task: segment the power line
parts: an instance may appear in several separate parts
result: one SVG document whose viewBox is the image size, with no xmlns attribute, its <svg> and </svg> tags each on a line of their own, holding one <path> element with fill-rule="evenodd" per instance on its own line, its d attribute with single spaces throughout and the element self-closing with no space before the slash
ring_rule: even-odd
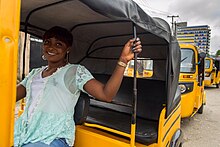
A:
<svg viewBox="0 0 220 147">
<path fill-rule="evenodd" d="M 150 7 L 150 5 L 146 2 L 148 1 L 140 0 L 139 0 L 143 6 L 149 8 L 154 11 L 157 11 L 158 13 L 163 14 L 169 15 L 170 13 L 164 11 L 158 10 L 160 9 L 156 9 L 152 7 Z"/>
<path fill-rule="evenodd" d="M 170 13 L 163 11 L 159 10 L 149 6 L 149 5 L 146 1 L 142 0 L 136 0 L 134 1 L 142 7 L 147 9 L 145 9 L 145 10 L 150 13 L 152 13 L 166 16 L 169 15 L 170 15 Z"/>
</svg>

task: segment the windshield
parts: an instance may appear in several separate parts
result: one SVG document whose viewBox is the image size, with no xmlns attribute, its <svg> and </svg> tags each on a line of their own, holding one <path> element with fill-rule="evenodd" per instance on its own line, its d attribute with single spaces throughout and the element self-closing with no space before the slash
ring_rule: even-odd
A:
<svg viewBox="0 0 220 147">
<path fill-rule="evenodd" d="M 187 73 L 194 73 L 195 71 L 195 64 L 196 66 L 195 61 L 195 55 L 193 50 L 189 49 L 181 49 L 181 59 L 180 72 Z"/>
<path fill-rule="evenodd" d="M 209 69 L 210 67 L 210 63 L 211 63 L 209 59 L 206 59 L 205 62 L 205 69 Z"/>
</svg>

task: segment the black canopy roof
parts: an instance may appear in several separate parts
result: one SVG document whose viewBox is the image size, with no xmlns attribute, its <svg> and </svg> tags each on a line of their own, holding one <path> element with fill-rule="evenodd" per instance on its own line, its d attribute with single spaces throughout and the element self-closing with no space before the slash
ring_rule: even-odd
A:
<svg viewBox="0 0 220 147">
<path fill-rule="evenodd" d="M 136 3 L 131 0 L 22 0 L 21 19 L 21 31 L 25 31 L 40 38 L 46 30 L 54 26 L 61 26 L 67 28 L 73 33 L 74 41 L 70 57 L 70 62 L 84 64 L 92 73 L 101 73 L 110 74 L 114 68 L 123 46 L 127 41 L 128 39 L 133 37 L 133 25 L 136 25 L 137 29 L 137 36 L 140 37 L 143 47 L 143 51 L 139 56 L 155 60 L 154 66 L 155 66 L 153 78 L 163 80 L 167 82 L 167 114 L 168 116 L 180 99 L 174 99 L 179 96 L 179 92 L 177 90 L 179 74 L 180 54 L 180 49 L 175 37 L 171 37 L 171 31 L 169 25 L 163 20 L 159 18 L 153 18 L 146 14 Z"/>
</svg>

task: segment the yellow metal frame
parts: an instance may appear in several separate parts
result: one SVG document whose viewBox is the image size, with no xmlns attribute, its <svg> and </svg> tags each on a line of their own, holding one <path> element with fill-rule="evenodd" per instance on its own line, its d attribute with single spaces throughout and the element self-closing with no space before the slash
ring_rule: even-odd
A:
<svg viewBox="0 0 220 147">
<path fill-rule="evenodd" d="M 95 124 L 90 124 L 86 123 L 82 125 L 76 127 L 76 132 L 75 147 L 96 147 L 98 146 L 111 147 L 160 147 L 169 146 L 172 138 L 174 134 L 180 127 L 180 118 L 181 120 L 180 114 L 181 108 L 179 102 L 179 104 L 167 118 L 165 119 L 166 108 L 164 108 L 161 112 L 159 120 L 158 133 L 158 138 L 157 143 L 155 143 L 148 145 L 144 145 L 137 142 L 135 142 L 135 138 L 134 133 L 129 134 L 116 130 L 106 127 Z M 132 132 L 134 131 L 136 126 L 134 124 L 131 128 Z"/>
<path fill-rule="evenodd" d="M 3 147 L 8 147 L 13 145 L 13 137 L 14 115 L 15 101 L 16 95 L 17 67 L 18 45 L 19 34 L 20 20 L 20 1 L 10 0 L 0 0 L 0 50 L 1 48 L 0 57 L 0 65 L 1 69 L 0 76 L 0 103 L 2 104 L 0 108 L 0 123 L 1 121 L 0 128 L 1 131 L 0 136 L 0 146 Z"/>
<path fill-rule="evenodd" d="M 179 78 L 179 82 L 185 83 L 192 82 L 193 84 L 193 89 L 191 92 L 183 94 L 181 94 L 181 117 L 183 118 L 188 117 L 192 117 L 199 109 L 202 105 L 206 103 L 205 93 L 204 88 L 204 80 L 201 86 L 198 86 L 198 80 L 197 82 L 198 72 L 198 65 L 196 65 L 196 69 L 195 73 L 180 73 Z M 182 49 L 184 48 L 193 50 L 195 54 L 195 61 L 198 61 L 198 51 L 196 47 L 192 45 L 188 44 L 180 44 L 180 48 Z"/>
<path fill-rule="evenodd" d="M 90 127 L 98 128 L 104 130 L 108 131 L 109 132 L 115 133 L 122 136 L 129 138 L 130 138 L 130 145 L 131 147 L 135 147 L 135 136 L 136 128 L 136 124 L 132 124 L 131 127 L 131 134 L 129 134 L 119 131 L 106 127 L 95 124 L 92 124 L 86 123 L 83 125 Z"/>
</svg>

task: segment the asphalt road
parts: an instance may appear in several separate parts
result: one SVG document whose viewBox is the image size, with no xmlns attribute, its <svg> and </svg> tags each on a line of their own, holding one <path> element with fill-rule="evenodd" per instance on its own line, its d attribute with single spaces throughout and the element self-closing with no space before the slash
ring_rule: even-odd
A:
<svg viewBox="0 0 220 147">
<path fill-rule="evenodd" d="M 183 131 L 184 138 L 184 142 L 183 147 L 220 147 L 220 88 L 218 89 L 214 87 L 208 87 L 210 88 L 205 88 L 206 94 L 207 103 L 204 107 L 204 109 L 203 114 L 196 114 L 192 117 L 183 119 L 181 123 L 181 127 Z"/>
</svg>

